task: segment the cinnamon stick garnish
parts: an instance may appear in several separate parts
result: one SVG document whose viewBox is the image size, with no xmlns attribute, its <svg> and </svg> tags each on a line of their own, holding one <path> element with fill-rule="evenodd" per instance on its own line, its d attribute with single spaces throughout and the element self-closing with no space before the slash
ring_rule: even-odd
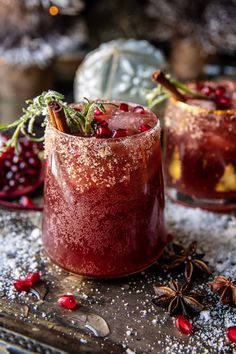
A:
<svg viewBox="0 0 236 354">
<path fill-rule="evenodd" d="M 179 92 L 173 84 L 169 81 L 161 70 L 156 70 L 152 75 L 153 82 L 154 81 L 158 83 L 164 87 L 173 94 L 171 95 L 173 96 L 178 100 L 182 101 L 186 101 L 186 99 L 184 95 Z"/>
<path fill-rule="evenodd" d="M 48 106 L 48 110 L 50 118 L 51 123 L 54 127 L 54 128 L 58 129 L 57 126 L 57 125 L 54 115 L 53 109 L 55 105 L 55 101 L 50 101 L 52 102 L 49 102 Z"/>
<path fill-rule="evenodd" d="M 69 133 L 69 129 L 66 120 L 66 118 L 63 107 L 59 103 L 55 101 L 51 101 L 48 105 L 48 109 L 52 125 L 57 129 L 62 132 L 67 133 Z"/>
</svg>

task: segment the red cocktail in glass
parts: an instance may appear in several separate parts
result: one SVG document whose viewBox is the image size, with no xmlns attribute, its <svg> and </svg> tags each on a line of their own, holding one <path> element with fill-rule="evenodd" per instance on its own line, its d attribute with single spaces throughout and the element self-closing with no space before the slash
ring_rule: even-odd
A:
<svg viewBox="0 0 236 354">
<path fill-rule="evenodd" d="M 44 208 L 43 235 L 43 242 L 46 252 L 54 262 L 66 269 L 82 275 L 105 278 L 122 276 L 141 271 L 156 261 L 160 255 L 166 243 L 163 215 L 164 203 L 162 169 L 160 143 L 160 125 L 155 115 L 149 110 L 131 105 L 115 106 L 105 104 L 106 112 L 102 114 L 96 113 L 95 120 L 99 126 L 101 138 L 97 137 L 87 137 L 71 135 L 60 132 L 49 124 L 46 130 L 45 144 L 47 163 Z M 106 128 L 112 133 L 112 137 L 106 138 Z"/>
<path fill-rule="evenodd" d="M 174 200 L 194 206 L 198 206 L 213 211 L 227 211 L 236 209 L 236 103 L 235 98 L 236 88 L 234 82 L 224 81 L 219 82 L 208 82 L 203 84 L 193 85 L 193 88 L 205 93 L 208 88 L 209 93 L 209 100 L 197 100 L 191 99 L 185 103 L 171 99 L 168 104 L 165 116 L 165 175 L 167 188 L 167 192 Z"/>
</svg>

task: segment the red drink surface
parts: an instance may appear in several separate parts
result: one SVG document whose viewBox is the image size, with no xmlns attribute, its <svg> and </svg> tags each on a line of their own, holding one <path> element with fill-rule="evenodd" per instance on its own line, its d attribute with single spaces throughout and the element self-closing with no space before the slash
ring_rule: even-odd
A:
<svg viewBox="0 0 236 354">
<path fill-rule="evenodd" d="M 117 139 L 111 138 L 105 139 L 93 137 L 88 138 L 72 136 L 60 132 L 48 125 L 45 140 L 45 147 L 47 158 L 47 167 L 45 191 L 43 231 L 43 242 L 45 250 L 52 260 L 62 267 L 79 274 L 94 277 L 113 277 L 127 275 L 141 270 L 154 263 L 161 253 L 166 243 L 163 215 L 164 204 L 160 141 L 160 127 L 154 114 L 147 110 L 144 115 L 136 114 L 137 121 L 148 121 L 153 128 L 143 133 L 136 131 L 131 135 Z M 134 128 L 133 118 L 135 113 L 119 112 L 119 120 L 126 119 L 118 129 L 127 129 L 130 135 Z M 110 109 L 105 117 L 112 130 L 114 110 Z"/>
<path fill-rule="evenodd" d="M 173 188 L 185 196 L 196 200 L 195 205 L 211 210 L 220 211 L 230 210 L 236 208 L 236 112 L 234 99 L 232 102 L 232 110 L 210 110 L 192 105 L 183 103 L 170 100 L 166 111 L 165 122 L 165 164 L 164 162 L 166 183 L 168 188 Z M 235 92 L 231 92 L 232 98 Z"/>
</svg>

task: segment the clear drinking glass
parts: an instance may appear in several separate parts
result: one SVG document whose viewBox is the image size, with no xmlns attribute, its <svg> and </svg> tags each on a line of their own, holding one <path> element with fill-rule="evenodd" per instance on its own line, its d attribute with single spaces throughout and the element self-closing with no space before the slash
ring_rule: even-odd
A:
<svg viewBox="0 0 236 354">
<path fill-rule="evenodd" d="M 203 208 L 214 211 L 222 212 L 236 209 L 236 109 L 228 110 L 211 110 L 195 106 L 182 102 L 170 98 L 165 115 L 165 150 L 164 165 L 166 185 L 166 191 L 169 196 L 176 201 L 189 205 Z"/>
<path fill-rule="evenodd" d="M 61 133 L 50 125 L 46 128 L 45 141 L 45 150 L 47 162 L 44 207 L 43 232 L 43 242 L 45 251 L 54 262 L 66 269 L 82 275 L 105 278 L 122 276 L 141 271 L 155 262 L 162 252 L 166 242 L 163 217 L 164 203 L 159 121 L 153 113 L 147 110 L 155 121 L 155 126 L 146 132 L 120 138 L 99 139 L 95 137 L 88 138 Z"/>
</svg>

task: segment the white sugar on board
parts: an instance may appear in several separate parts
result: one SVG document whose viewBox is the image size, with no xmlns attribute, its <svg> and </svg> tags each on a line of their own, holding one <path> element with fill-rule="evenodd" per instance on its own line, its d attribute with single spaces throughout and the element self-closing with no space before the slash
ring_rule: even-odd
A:
<svg viewBox="0 0 236 354">
<path fill-rule="evenodd" d="M 0 270 L 1 274 L 0 281 L 0 291 L 3 291 L 5 295 L 9 299 L 13 299 L 16 297 L 16 293 L 13 288 L 12 285 L 13 280 L 21 278 L 25 276 L 26 272 L 32 272 L 40 269 L 39 258 L 41 262 L 43 258 L 39 255 L 42 246 L 40 234 L 42 232 L 32 224 L 27 213 L 18 213 L 5 211 L 0 214 L 0 236 L 1 234 L 0 252 L 1 256 L 0 261 Z"/>
<path fill-rule="evenodd" d="M 175 236 L 178 241 L 184 244 L 194 240 L 198 241 L 199 252 L 203 251 L 207 256 L 207 260 L 210 266 L 216 269 L 216 272 L 221 274 L 236 276 L 236 217 L 223 214 L 216 214 L 204 211 L 199 209 L 187 208 L 181 206 L 177 206 L 172 203 L 167 203 L 166 212 L 167 230 Z"/>
</svg>

